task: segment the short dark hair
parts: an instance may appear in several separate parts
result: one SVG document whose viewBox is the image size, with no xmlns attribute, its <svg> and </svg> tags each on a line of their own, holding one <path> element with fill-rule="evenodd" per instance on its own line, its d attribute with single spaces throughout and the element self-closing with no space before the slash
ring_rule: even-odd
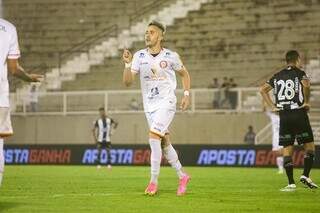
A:
<svg viewBox="0 0 320 213">
<path fill-rule="evenodd" d="M 299 51 L 293 50 L 291 50 L 287 52 L 286 55 L 286 62 L 289 63 L 294 63 L 298 61 L 296 60 L 298 60 L 300 56 L 298 52 Z"/>
<path fill-rule="evenodd" d="M 105 108 L 104 107 L 100 107 L 99 110 L 100 111 L 105 111 Z"/>
<path fill-rule="evenodd" d="M 165 33 L 166 29 L 164 25 L 163 24 L 159 22 L 154 20 L 155 21 L 151 21 L 148 25 L 149 26 L 155 26 L 162 30 L 163 33 Z"/>
</svg>

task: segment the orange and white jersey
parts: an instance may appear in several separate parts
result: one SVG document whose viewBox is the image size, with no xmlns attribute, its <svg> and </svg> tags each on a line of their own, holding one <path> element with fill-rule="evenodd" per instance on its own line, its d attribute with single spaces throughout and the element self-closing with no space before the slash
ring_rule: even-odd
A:
<svg viewBox="0 0 320 213">
<path fill-rule="evenodd" d="M 20 57 L 20 53 L 18 41 L 17 32 L 15 26 L 9 22 L 5 20 L 0 18 L 0 107 L 9 107 L 9 89 L 7 65 L 7 59 L 17 59 Z"/>
<path fill-rule="evenodd" d="M 175 109 L 176 105 L 176 97 L 175 92 L 177 84 L 175 72 L 183 70 L 183 65 L 177 53 L 167 49 L 163 48 L 159 54 L 155 56 L 149 53 L 147 49 L 143 49 L 138 51 L 134 54 L 131 68 L 132 72 L 136 73 L 140 75 L 140 80 L 143 99 L 144 109 L 145 112 L 152 112 L 157 110 L 161 108 Z"/>
</svg>

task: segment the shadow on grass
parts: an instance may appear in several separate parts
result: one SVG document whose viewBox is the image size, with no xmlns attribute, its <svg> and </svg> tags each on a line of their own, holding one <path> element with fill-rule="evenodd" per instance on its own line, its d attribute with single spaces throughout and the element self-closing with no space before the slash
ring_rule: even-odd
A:
<svg viewBox="0 0 320 213">
<path fill-rule="evenodd" d="M 15 202 L 9 201 L 0 201 L 0 211 L 1 213 L 4 212 L 9 211 L 7 210 L 13 209 L 17 207 L 22 205 L 22 203 Z"/>
</svg>

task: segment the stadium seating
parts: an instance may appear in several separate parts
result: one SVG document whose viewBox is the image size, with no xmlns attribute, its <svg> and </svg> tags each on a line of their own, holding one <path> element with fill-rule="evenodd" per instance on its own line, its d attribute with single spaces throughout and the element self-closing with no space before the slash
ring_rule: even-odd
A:
<svg viewBox="0 0 320 213">
<path fill-rule="evenodd" d="M 145 1 L 133 0 L 128 1 L 122 0 L 63 0 L 30 0 L 26 1 L 14 0 L 3 0 L 3 9 L 5 18 L 16 25 L 19 34 L 20 46 L 23 56 L 21 59 L 24 66 L 28 69 L 39 67 L 37 71 L 44 73 L 48 71 L 52 68 L 58 66 L 59 52 L 62 52 L 80 43 L 113 25 L 117 25 L 119 29 L 129 26 L 131 16 L 142 8 L 151 4 L 155 0 L 143 0 Z M 14 84 L 11 89 L 15 89 Z"/>
<path fill-rule="evenodd" d="M 267 74 L 275 71 L 282 66 L 285 51 L 289 49 L 297 49 L 303 54 L 306 63 L 319 54 L 319 27 L 320 1 L 300 1 L 296 0 L 274 1 L 256 1 L 252 0 L 242 1 L 221 0 L 203 4 L 199 11 L 192 11 L 184 18 L 176 19 L 174 24 L 167 29 L 166 46 L 179 52 L 191 74 L 193 87 L 207 87 L 213 77 L 221 78 L 225 76 L 233 77 L 240 86 L 256 86 L 255 82 Z M 103 64 L 92 66 L 89 73 L 78 74 L 76 80 L 63 83 L 62 90 L 85 90 L 108 89 L 124 89 L 121 83 L 121 71 L 123 66 L 119 57 L 111 57 L 104 60 Z M 134 42 L 133 51 L 143 47 L 143 42 Z"/>
<path fill-rule="evenodd" d="M 292 48 L 297 49 L 303 53 L 307 61 L 319 54 L 319 21 L 320 1 L 300 1 L 296 0 L 274 1 L 239 1 L 221 0 L 203 4 L 200 10 L 189 12 L 186 18 L 176 19 L 174 24 L 167 29 L 166 46 L 179 52 L 190 72 L 193 80 L 193 87 L 206 87 L 209 83 L 208 79 L 215 77 L 221 78 L 225 76 L 234 77 L 240 86 L 253 86 L 256 80 L 281 67 L 283 55 L 285 51 Z M 121 27 L 128 27 L 128 16 L 118 15 L 123 13 L 130 14 L 144 6 L 150 4 L 151 0 L 140 2 L 136 0 L 132 1 L 115 0 L 106 2 L 101 0 L 88 1 L 84 0 L 73 0 L 63 1 L 59 0 L 49 1 L 32 0 L 25 2 L 14 0 L 4 0 L 4 14 L 6 18 L 16 24 L 19 31 L 21 48 L 23 53 L 23 63 L 28 67 L 44 66 L 39 71 L 44 72 L 58 65 L 58 53 L 67 49 L 115 23 Z M 77 75 L 76 80 L 65 82 L 62 86 L 62 90 L 87 90 L 124 89 L 120 82 L 122 66 L 121 61 L 118 57 L 106 57 L 102 64 L 95 65 L 90 68 L 90 72 Z M 143 42 L 135 42 L 132 47 L 133 51 L 143 47 Z"/>
</svg>

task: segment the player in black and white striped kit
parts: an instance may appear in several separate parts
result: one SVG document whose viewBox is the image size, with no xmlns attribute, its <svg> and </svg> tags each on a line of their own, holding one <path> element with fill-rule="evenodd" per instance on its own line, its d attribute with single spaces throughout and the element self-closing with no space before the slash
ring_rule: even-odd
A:
<svg viewBox="0 0 320 213">
<path fill-rule="evenodd" d="M 305 151 L 304 162 L 304 168 L 303 173 L 300 178 L 300 181 L 306 186 L 312 189 L 318 188 L 318 186 L 311 180 L 309 176 L 315 157 L 315 149 L 313 133 L 310 125 L 309 118 L 307 113 L 310 108 L 309 99 L 310 101 L 310 81 L 305 72 L 300 69 L 300 57 L 298 51 L 292 50 L 287 52 L 286 57 L 287 66 L 276 74 L 267 82 L 261 87 L 261 94 L 264 100 L 272 110 L 274 112 L 278 112 L 280 117 L 279 145 L 283 146 L 284 166 L 288 178 L 289 184 L 280 191 L 292 191 L 296 189 L 295 182 L 293 176 L 293 162 L 292 158 L 294 141 L 297 140 L 298 144 L 303 146 Z M 275 97 L 275 104 L 271 99 L 268 93 L 272 89 Z"/>
<path fill-rule="evenodd" d="M 111 169 L 111 157 L 110 153 L 111 149 L 111 140 L 112 130 L 117 128 L 118 123 L 113 120 L 112 118 L 108 117 L 106 113 L 104 108 L 99 108 L 99 110 L 100 118 L 95 121 L 94 123 L 93 132 L 93 136 L 97 146 L 98 152 L 97 164 L 97 168 L 100 169 L 101 167 L 101 152 L 103 148 L 106 149 L 107 155 L 107 164 L 109 169 Z"/>
</svg>

